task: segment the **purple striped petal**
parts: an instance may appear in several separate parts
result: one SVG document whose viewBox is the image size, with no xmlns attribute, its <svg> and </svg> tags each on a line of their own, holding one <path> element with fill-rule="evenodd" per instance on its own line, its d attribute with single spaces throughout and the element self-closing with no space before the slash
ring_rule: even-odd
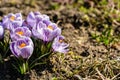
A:
<svg viewBox="0 0 120 80">
<path fill-rule="evenodd" d="M 33 51 L 33 47 L 29 46 L 26 47 L 22 49 L 21 50 L 21 54 L 22 58 L 28 59 L 26 58 L 28 58 L 32 55 Z"/>
<path fill-rule="evenodd" d="M 10 49 L 13 54 L 17 57 L 19 57 L 20 52 L 18 48 L 17 48 L 15 44 L 17 42 L 12 42 L 10 45 Z"/>
</svg>

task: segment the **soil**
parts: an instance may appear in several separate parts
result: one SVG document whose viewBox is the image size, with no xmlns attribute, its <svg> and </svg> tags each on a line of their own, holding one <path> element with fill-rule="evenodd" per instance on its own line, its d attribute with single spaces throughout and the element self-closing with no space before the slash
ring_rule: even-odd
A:
<svg viewBox="0 0 120 80">
<path fill-rule="evenodd" d="M 91 34 L 95 30 L 94 26 L 90 26 L 89 23 L 85 22 L 81 19 L 85 14 L 76 8 L 69 9 L 71 8 L 64 6 L 63 2 L 59 9 L 52 10 L 50 7 L 52 3 L 52 1 L 46 0 L 37 0 L 30 5 L 29 2 L 31 0 L 10 0 L 12 1 L 6 0 L 1 0 L 0 3 L 0 19 L 3 19 L 1 18 L 9 13 L 14 13 L 21 12 L 24 16 L 25 17 L 29 12 L 34 11 L 38 11 L 42 13 L 43 14 L 47 14 L 53 22 L 57 23 L 60 28 L 62 29 L 62 33 L 65 37 L 66 38 L 65 40 L 70 46 L 70 52 L 67 54 L 53 54 L 51 58 L 50 57 L 50 62 L 48 62 L 49 64 L 39 66 L 29 72 L 25 75 L 20 75 L 16 70 L 12 68 L 10 63 L 12 63 L 13 62 L 6 61 L 3 66 L 3 63 L 0 68 L 0 80 L 53 80 L 57 80 L 52 78 L 56 77 L 61 79 L 59 80 L 76 80 L 78 79 L 74 76 L 77 74 L 82 74 L 78 72 L 75 73 L 76 68 L 80 65 L 80 58 L 74 58 L 77 57 L 87 57 L 91 54 L 93 54 L 93 56 L 103 57 L 104 59 L 104 55 L 102 54 L 107 54 L 109 51 L 111 58 L 116 58 L 119 56 L 120 50 L 118 45 L 113 48 L 111 47 L 106 47 L 105 45 L 97 43 L 96 41 L 92 39 Z M 119 30 L 119 27 L 114 28 Z M 116 33 L 117 35 L 117 32 Z"/>
</svg>

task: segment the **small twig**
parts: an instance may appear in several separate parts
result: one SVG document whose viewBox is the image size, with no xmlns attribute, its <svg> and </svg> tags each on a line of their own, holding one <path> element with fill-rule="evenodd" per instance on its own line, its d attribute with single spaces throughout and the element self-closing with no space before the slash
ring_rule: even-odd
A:
<svg viewBox="0 0 120 80">
<path fill-rule="evenodd" d="M 74 77 L 78 78 L 79 80 L 83 80 L 83 78 L 82 77 L 78 75 L 74 75 Z"/>
<path fill-rule="evenodd" d="M 60 19 L 59 22 L 58 20 L 56 24 L 58 25 L 61 21 Z"/>
<path fill-rule="evenodd" d="M 115 20 L 112 22 L 114 23 L 119 26 L 120 26 L 120 23 Z"/>
<path fill-rule="evenodd" d="M 99 70 L 97 69 L 99 68 L 94 69 L 96 70 L 98 74 L 101 78 L 103 80 L 105 80 L 105 76 L 104 78 L 103 74 L 101 74 Z"/>
<path fill-rule="evenodd" d="M 120 73 L 118 73 L 118 74 L 114 76 L 111 80 L 113 80 L 120 75 Z"/>
</svg>

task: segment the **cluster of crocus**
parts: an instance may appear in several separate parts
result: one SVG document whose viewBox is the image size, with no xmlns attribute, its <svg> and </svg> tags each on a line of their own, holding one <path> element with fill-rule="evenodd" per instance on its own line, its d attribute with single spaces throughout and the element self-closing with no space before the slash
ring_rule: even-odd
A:
<svg viewBox="0 0 120 80">
<path fill-rule="evenodd" d="M 27 17 L 26 19 L 22 19 L 22 17 L 21 13 L 12 14 L 12 13 L 9 14 L 3 18 L 1 23 L 0 24 L 0 39 L 2 39 L 4 34 L 4 30 L 7 29 L 9 32 L 10 30 L 10 38 L 11 40 L 10 45 L 10 49 L 13 54 L 19 60 L 23 60 L 19 63 L 23 62 L 23 64 L 20 64 L 20 69 L 21 69 L 23 66 L 24 70 L 18 70 L 23 74 L 28 70 L 28 64 L 27 62 L 28 60 L 34 52 L 34 55 L 32 55 L 37 57 L 35 58 L 37 59 L 33 60 L 32 64 L 36 61 L 40 59 L 44 56 L 51 53 L 55 52 L 66 53 L 68 52 L 68 44 L 64 43 L 64 38 L 61 34 L 61 30 L 55 23 L 51 22 L 49 16 L 42 14 L 39 12 L 30 12 Z M 27 68 L 25 68 L 26 66 Z"/>
</svg>

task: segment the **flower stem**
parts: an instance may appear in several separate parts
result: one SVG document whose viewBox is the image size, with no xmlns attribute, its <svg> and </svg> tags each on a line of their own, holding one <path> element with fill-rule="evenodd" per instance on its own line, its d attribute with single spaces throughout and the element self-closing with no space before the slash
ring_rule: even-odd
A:
<svg viewBox="0 0 120 80">
<path fill-rule="evenodd" d="M 28 62 L 27 60 L 22 60 L 22 62 L 21 66 L 19 66 L 21 74 L 25 74 L 29 69 Z"/>
</svg>

